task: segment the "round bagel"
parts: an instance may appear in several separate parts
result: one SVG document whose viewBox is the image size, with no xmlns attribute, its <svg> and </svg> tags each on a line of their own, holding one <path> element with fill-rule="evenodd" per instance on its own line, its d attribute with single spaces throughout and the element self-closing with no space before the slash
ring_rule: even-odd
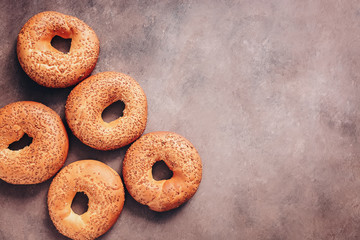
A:
<svg viewBox="0 0 360 240">
<path fill-rule="evenodd" d="M 60 13 L 51 11 L 38 13 L 27 21 L 18 35 L 17 46 L 17 53 L 20 64 L 28 76 L 40 85 L 53 88 L 64 88 L 76 84 L 87 77 L 95 67 L 99 53 L 99 41 L 94 31 L 82 21 L 77 18 Z M 72 39 L 69 53 L 63 53 L 51 46 L 51 39 L 57 35 L 65 39 Z"/>
<path fill-rule="evenodd" d="M 83 81 L 72 90 L 66 102 L 65 111 L 67 121 L 70 128 L 76 137 L 80 139 L 83 143 L 93 148 L 100 150 L 109 150 L 119 148 L 129 144 L 139 138 L 145 129 L 147 118 L 147 100 L 144 92 L 138 83 L 133 79 L 125 74 L 114 72 L 103 72 L 92 76 Z M 123 101 L 125 105 L 123 116 L 109 123 L 105 122 L 102 118 L 102 113 L 104 109 L 113 103 L 120 100 Z"/>
<path fill-rule="evenodd" d="M 201 181 L 202 173 L 202 164 L 199 154 L 191 143 L 183 137 L 175 133 L 167 132 L 152 132 L 144 135 L 131 145 L 127 151 L 123 163 L 123 175 L 125 186 L 132 197 L 141 204 L 149 206 L 152 210 L 160 212 L 167 211 L 178 207 L 192 197 L 196 192 Z M 152 168 L 155 163 L 162 160 L 165 162 L 169 169 L 174 173 L 170 179 L 157 181 L 152 177 Z"/>
<path fill-rule="evenodd" d="M 51 109 L 40 103 L 23 101 L 12 103 L 0 109 L 0 178 L 9 183 L 16 184 L 35 184 L 45 181 L 54 175 L 63 165 L 66 159 L 69 145 L 68 138 L 65 128 L 58 114 Z M 8 148 L 10 144 L 21 139 L 25 133 L 29 136 L 33 138 L 32 143 L 22 149 L 14 151 Z"/>
<path fill-rule="evenodd" d="M 58 231 L 62 234 L 72 239 L 95 239 L 108 231 L 118 218 L 123 208 L 125 198 L 124 193 L 124 188 L 120 176 L 112 168 L 101 162 L 94 160 L 80 160 L 72 163 L 63 168 L 54 178 L 50 186 L 48 194 L 48 208 L 51 219 Z M 84 213 L 80 215 L 74 213 L 71 207 L 72 202 L 77 192 L 84 192 L 88 198 L 88 210 Z"/>
</svg>

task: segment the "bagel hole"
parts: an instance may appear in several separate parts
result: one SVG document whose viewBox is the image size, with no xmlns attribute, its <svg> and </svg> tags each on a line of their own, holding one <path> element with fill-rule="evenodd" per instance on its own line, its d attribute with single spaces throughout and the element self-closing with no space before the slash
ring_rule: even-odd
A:
<svg viewBox="0 0 360 240">
<path fill-rule="evenodd" d="M 53 47 L 59 51 L 65 53 L 65 54 L 69 52 L 71 47 L 71 43 L 72 39 L 65 39 L 57 35 L 52 38 L 51 43 L 52 47 Z"/>
<path fill-rule="evenodd" d="M 8 148 L 11 150 L 16 151 L 16 150 L 20 150 L 26 147 L 27 146 L 29 146 L 32 142 L 33 138 L 30 137 L 25 133 L 22 138 L 17 141 L 14 142 L 10 144 Z"/>
<path fill-rule="evenodd" d="M 89 200 L 87 196 L 84 192 L 77 192 L 72 202 L 71 207 L 74 212 L 79 215 L 81 215 L 86 212 L 87 212 L 88 208 L 88 204 Z"/>
<path fill-rule="evenodd" d="M 125 108 L 125 105 L 123 101 L 120 100 L 113 103 L 106 108 L 104 110 L 102 113 L 102 118 L 105 122 L 109 123 L 123 116 L 123 112 Z"/>
<path fill-rule="evenodd" d="M 152 173 L 154 180 L 158 181 L 162 180 L 166 180 L 172 178 L 173 174 L 173 172 L 171 171 L 163 160 L 159 161 L 158 161 L 153 165 L 152 169 Z"/>
</svg>

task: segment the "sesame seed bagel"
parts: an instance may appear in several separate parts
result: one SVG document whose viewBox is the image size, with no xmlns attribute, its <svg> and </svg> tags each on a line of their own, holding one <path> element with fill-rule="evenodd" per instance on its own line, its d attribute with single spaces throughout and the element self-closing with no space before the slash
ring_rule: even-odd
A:
<svg viewBox="0 0 360 240">
<path fill-rule="evenodd" d="M 83 143 L 93 148 L 100 150 L 109 150 L 119 148 L 129 144 L 139 138 L 145 129 L 147 118 L 147 100 L 144 92 L 138 83 L 132 78 L 124 74 L 115 72 L 103 72 L 92 76 L 83 81 L 72 90 L 66 102 L 65 111 L 67 121 L 70 128 L 76 137 L 80 139 Z M 113 103 L 120 100 L 125 104 L 125 108 L 123 112 L 123 116 L 109 123 L 105 122 L 102 118 L 102 113 L 104 109 Z"/>
<path fill-rule="evenodd" d="M 38 13 L 27 21 L 18 35 L 17 46 L 17 53 L 20 64 L 28 76 L 40 85 L 53 88 L 64 88 L 76 84 L 87 77 L 95 67 L 99 53 L 99 41 L 94 31 L 82 21 L 77 18 L 60 13 L 51 11 Z M 51 39 L 57 35 L 65 39 L 71 39 L 71 47 L 68 53 L 61 52 L 51 46 Z"/>
<path fill-rule="evenodd" d="M 40 103 L 27 101 L 22 101 L 10 104 L 0 109 L 0 178 L 9 183 L 16 184 L 35 184 L 45 181 L 54 175 L 63 165 L 67 157 L 69 144 L 66 131 L 61 119 L 58 114 L 48 107 Z M 19 150 L 10 150 L 9 145 L 14 142 L 18 141 L 23 137 L 25 133 L 32 138 L 31 144 Z"/>
<path fill-rule="evenodd" d="M 48 208 L 50 217 L 55 226 L 60 233 L 72 239 L 94 239 L 100 236 L 109 230 L 117 220 L 123 208 L 125 198 L 124 193 L 124 188 L 120 176 L 112 168 L 101 162 L 94 160 L 80 160 L 72 163 L 63 168 L 54 178 L 50 186 L 48 194 Z M 77 192 L 82 192 L 86 194 L 88 198 L 88 210 L 84 213 L 80 215 L 74 213 L 71 207 L 72 202 Z"/>
<path fill-rule="evenodd" d="M 167 211 L 178 207 L 192 197 L 197 190 L 202 178 L 202 165 L 200 157 L 197 151 L 191 143 L 183 137 L 175 133 L 169 132 L 152 132 L 144 135 L 131 145 L 127 151 L 123 163 L 123 175 L 125 186 L 132 197 L 141 204 L 149 206 L 150 209 L 160 212 Z M 157 181 L 152 177 L 152 168 L 155 163 L 161 160 L 165 162 L 169 169 L 174 173 L 170 179 Z"/>
</svg>

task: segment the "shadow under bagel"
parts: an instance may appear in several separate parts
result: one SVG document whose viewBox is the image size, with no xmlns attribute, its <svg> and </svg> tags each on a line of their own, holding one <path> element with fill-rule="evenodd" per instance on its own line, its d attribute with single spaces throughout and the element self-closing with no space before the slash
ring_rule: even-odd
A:
<svg viewBox="0 0 360 240">
<path fill-rule="evenodd" d="M 49 179 L 41 183 L 28 185 L 16 185 L 8 183 L 1 179 L 0 180 L 0 195 L 6 196 L 7 198 L 16 199 L 32 198 L 40 194 L 46 190 L 43 189 L 47 189 L 52 179 L 52 178 Z"/>
<path fill-rule="evenodd" d="M 162 212 L 157 212 L 150 209 L 149 207 L 138 202 L 133 198 L 127 190 L 125 184 L 125 199 L 124 210 L 132 215 L 146 219 L 154 223 L 158 223 L 159 224 L 164 223 L 169 220 L 176 217 L 178 215 L 183 211 L 187 204 L 191 199 L 178 207 L 174 209 L 168 211 Z"/>
</svg>

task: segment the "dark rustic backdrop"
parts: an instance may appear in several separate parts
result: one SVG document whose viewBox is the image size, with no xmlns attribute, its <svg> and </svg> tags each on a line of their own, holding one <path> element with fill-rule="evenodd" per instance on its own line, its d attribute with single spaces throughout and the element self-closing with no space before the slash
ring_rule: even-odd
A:
<svg viewBox="0 0 360 240">
<path fill-rule="evenodd" d="M 26 76 L 19 65 L 16 55 L 16 38 L 23 24 L 36 13 L 47 10 L 53 10 L 78 17 L 94 29 L 100 40 L 100 56 L 93 74 L 105 71 L 119 71 L 130 75 L 138 81 L 147 95 L 149 112 L 146 132 L 162 130 L 177 132 L 191 141 L 199 151 L 203 162 L 203 180 L 197 193 L 188 203 L 177 209 L 166 213 L 156 213 L 137 203 L 127 193 L 123 211 L 115 226 L 100 239 L 264 239 L 272 240 L 317 239 L 360 239 L 360 142 L 360 2 L 355 0 L 342 1 L 334 0 L 294 0 L 264 1 L 259 0 L 185 1 L 79 1 L 52 0 L 23 1 L 0 0 L 0 108 L 11 102 L 22 100 L 38 101 L 52 108 L 64 119 L 64 104 L 71 89 L 49 89 L 38 85 Z M 65 239 L 54 227 L 48 215 L 46 196 L 51 179 L 41 184 L 29 186 L 14 186 L 0 180 L 0 239 Z M 70 138 L 70 149 L 66 165 L 79 159 L 98 159 L 120 172 L 126 148 L 107 152 L 93 150 L 79 142 L 67 128 Z"/>
</svg>

